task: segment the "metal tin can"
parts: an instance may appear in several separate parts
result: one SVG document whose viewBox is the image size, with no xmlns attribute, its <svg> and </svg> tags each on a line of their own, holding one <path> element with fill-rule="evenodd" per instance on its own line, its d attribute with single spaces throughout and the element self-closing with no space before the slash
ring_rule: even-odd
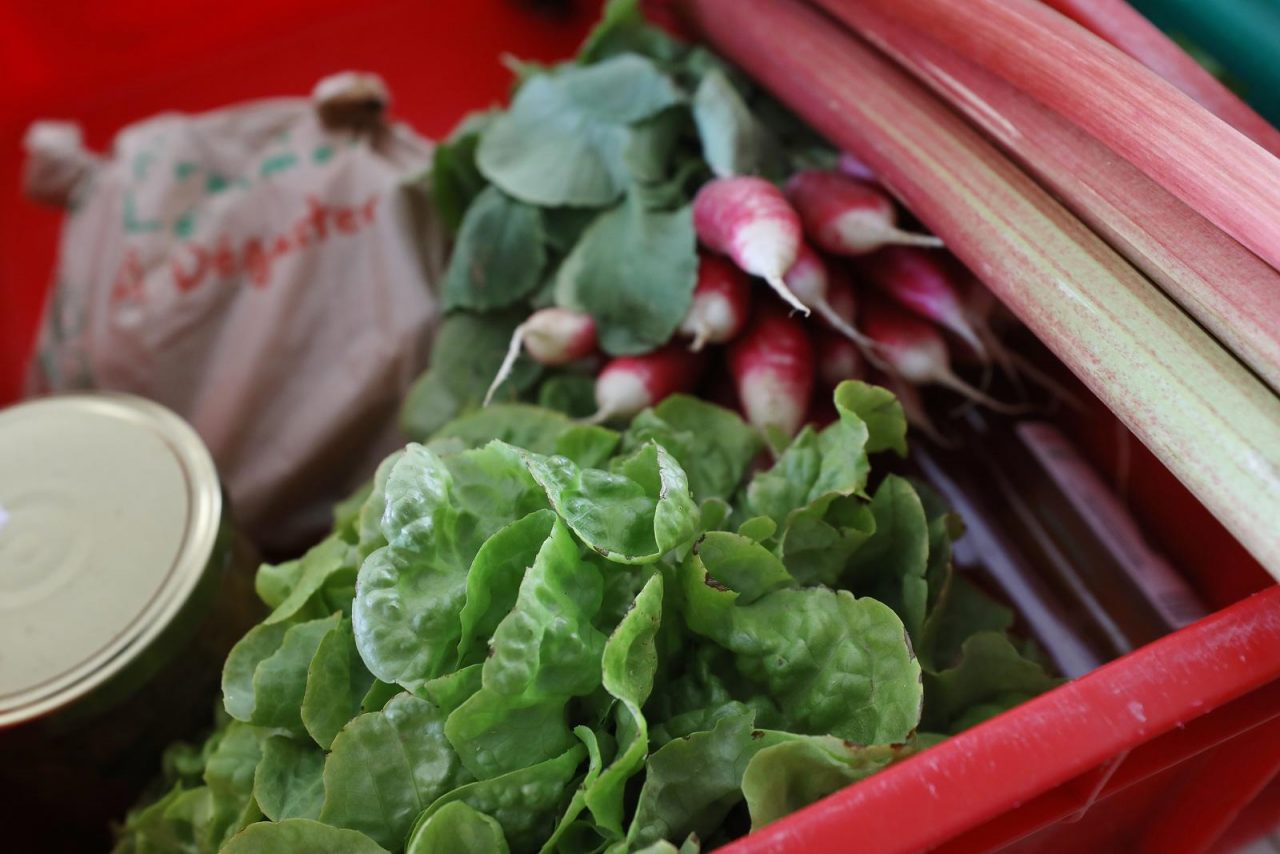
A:
<svg viewBox="0 0 1280 854">
<path fill-rule="evenodd" d="M 166 408 L 134 396 L 103 393 L 45 398 L 0 411 L 0 801 L 24 822 L 5 822 L 23 844 L 12 850 L 101 850 L 110 844 L 109 820 L 120 817 L 158 767 L 161 750 L 172 740 L 196 735 L 216 702 L 221 665 L 230 646 L 260 617 L 252 592 L 253 552 L 234 535 L 212 457 L 192 428 Z"/>
</svg>

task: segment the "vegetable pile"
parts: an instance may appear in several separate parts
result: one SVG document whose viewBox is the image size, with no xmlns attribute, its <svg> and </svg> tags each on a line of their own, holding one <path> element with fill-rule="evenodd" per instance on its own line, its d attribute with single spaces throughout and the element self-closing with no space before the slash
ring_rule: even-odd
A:
<svg viewBox="0 0 1280 854">
<path fill-rule="evenodd" d="M 727 389 L 751 425 L 792 436 L 813 415 L 814 393 L 871 373 L 903 385 L 937 383 L 989 405 L 993 401 L 952 373 L 948 344 L 983 365 L 998 355 L 984 317 L 964 302 L 973 280 L 942 251 L 939 238 L 898 227 L 899 211 L 865 166 L 836 152 L 735 69 L 702 48 L 680 43 L 644 21 L 634 0 L 613 1 L 576 60 L 548 68 L 520 65 L 511 107 L 470 116 L 437 152 L 430 180 L 436 203 L 457 236 L 442 288 L 446 316 L 430 364 L 404 404 L 402 422 L 409 437 L 424 439 L 448 419 L 493 401 L 531 401 L 600 423 L 626 419 L 673 393 Z M 906 322 L 883 310 L 872 334 L 858 329 L 858 306 L 879 298 L 907 310 Z M 927 428 L 917 405 L 908 414 Z M 857 292 L 863 280 L 876 296 Z"/>
<path fill-rule="evenodd" d="M 255 584 L 272 613 L 238 643 L 225 662 L 222 719 L 203 746 L 171 749 L 158 799 L 128 816 L 116 851 L 335 852 L 690 851 L 745 833 L 1054 685 L 1033 652 L 1009 638 L 1011 615 L 953 572 L 948 555 L 960 523 L 926 490 L 870 464 L 870 454 L 906 452 L 903 410 L 885 389 L 848 381 L 834 391 L 837 420 L 820 430 L 807 426 L 760 469 L 761 434 L 730 410 L 682 394 L 669 397 L 618 432 L 524 404 L 496 405 L 465 416 L 383 461 L 371 486 L 337 509 L 334 533 L 295 562 L 261 567 Z"/>
</svg>

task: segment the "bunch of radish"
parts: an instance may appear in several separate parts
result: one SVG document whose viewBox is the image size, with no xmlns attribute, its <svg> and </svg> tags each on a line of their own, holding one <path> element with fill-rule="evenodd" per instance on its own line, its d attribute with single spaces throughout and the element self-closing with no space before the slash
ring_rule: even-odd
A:
<svg viewBox="0 0 1280 854">
<path fill-rule="evenodd" d="M 650 353 L 607 361 L 596 380 L 596 422 L 629 418 L 673 393 L 694 390 L 702 374 L 708 345 L 722 345 L 738 406 L 752 425 L 793 435 L 807 421 L 814 386 L 830 387 L 875 369 L 902 399 L 912 421 L 927 434 L 941 439 L 920 406 L 915 386 L 934 384 L 949 388 L 979 404 L 1001 410 L 1010 408 L 957 376 L 951 368 L 951 349 L 986 367 L 994 360 L 1012 370 L 1014 357 L 1001 347 L 986 323 L 992 306 L 943 251 L 937 238 L 900 229 L 895 204 L 872 182 L 869 170 L 853 157 L 844 157 L 838 171 L 805 170 L 792 176 L 782 189 L 759 177 L 717 177 L 701 187 L 693 202 L 693 223 L 701 248 L 692 305 L 673 342 Z M 543 365 L 562 365 L 591 355 L 597 347 L 592 317 L 562 307 L 539 310 L 515 331 L 508 357 L 489 395 L 504 381 L 521 350 Z M 770 290 L 753 288 L 752 277 L 764 280 Z"/>
</svg>

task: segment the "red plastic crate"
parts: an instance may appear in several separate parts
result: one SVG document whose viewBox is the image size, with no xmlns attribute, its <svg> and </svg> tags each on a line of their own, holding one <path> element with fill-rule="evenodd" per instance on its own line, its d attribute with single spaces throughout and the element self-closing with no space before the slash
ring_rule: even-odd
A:
<svg viewBox="0 0 1280 854">
<path fill-rule="evenodd" d="M 730 847 L 734 851 L 1042 851 L 1230 851 L 1280 823 L 1280 590 L 1148 453 L 1134 446 L 1129 487 L 1131 503 L 1148 536 L 1179 566 L 1218 613 L 828 798 Z M 546 60 L 570 54 L 599 10 L 599 0 L 581 0 L 559 19 L 533 10 L 556 4 L 496 0 L 441 4 L 415 0 L 220 2 L 210 0 L 159 7 L 141 0 L 93 0 L 72 6 L 12 0 L 0 7 L 0 157 L 0 405 L 15 398 L 55 250 L 58 218 L 18 198 L 19 141 L 28 122 L 37 117 L 71 117 L 84 124 L 90 145 L 103 146 L 120 126 L 164 109 L 206 109 L 249 97 L 304 93 L 319 76 L 343 68 L 365 68 L 384 74 L 395 97 L 394 112 L 431 136 L 445 132 L 464 112 L 504 96 L 509 76 L 497 61 L 502 52 Z M 1065 425 L 1102 471 L 1114 471 L 1117 430 L 1108 415 L 1094 408 Z"/>
</svg>

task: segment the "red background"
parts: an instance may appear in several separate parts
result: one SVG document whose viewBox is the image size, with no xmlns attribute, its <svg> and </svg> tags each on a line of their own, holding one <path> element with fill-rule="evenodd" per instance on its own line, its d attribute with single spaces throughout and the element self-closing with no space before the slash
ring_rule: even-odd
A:
<svg viewBox="0 0 1280 854">
<path fill-rule="evenodd" d="M 328 0 L 274 0 L 259 2 L 200 0 L 158 4 L 147 0 L 79 0 L 73 3 L 51 3 L 46 0 L 9 0 L 0 6 L 0 242 L 0 407 L 16 398 L 54 260 L 60 217 L 20 197 L 21 136 L 32 119 L 67 118 L 81 123 L 90 147 L 103 151 L 120 127 L 166 109 L 200 111 L 247 99 L 279 95 L 306 95 L 321 76 L 343 69 L 372 70 L 384 76 L 393 94 L 393 113 L 430 137 L 442 136 L 464 112 L 504 97 L 511 76 L 499 61 L 503 52 L 534 59 L 558 58 L 572 52 L 597 14 L 600 0 L 577 0 L 556 14 L 557 4 L 510 0 L 365 0 L 356 4 Z"/>
</svg>

